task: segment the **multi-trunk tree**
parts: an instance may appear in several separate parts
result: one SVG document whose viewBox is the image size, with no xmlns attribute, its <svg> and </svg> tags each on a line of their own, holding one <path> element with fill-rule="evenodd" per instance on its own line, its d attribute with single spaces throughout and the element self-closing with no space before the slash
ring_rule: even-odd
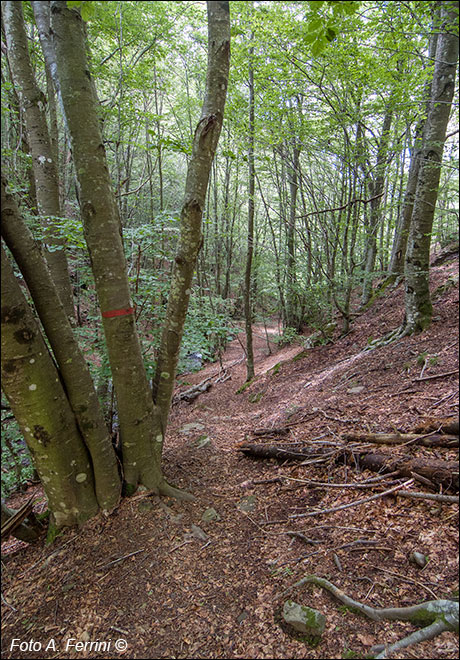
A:
<svg viewBox="0 0 460 660">
<path fill-rule="evenodd" d="M 79 10 L 67 8 L 67 2 L 51 2 L 51 24 L 59 90 L 70 136 L 79 188 L 79 201 L 103 323 L 117 401 L 123 454 L 123 475 L 127 491 L 132 492 L 140 484 L 161 494 L 192 497 L 167 484 L 161 469 L 161 457 L 185 317 L 191 290 L 191 282 L 201 241 L 201 223 L 210 170 L 222 125 L 227 86 L 230 54 L 230 22 L 228 2 L 212 2 L 208 3 L 208 61 L 206 86 L 201 116 L 195 131 L 182 208 L 180 237 L 174 264 L 167 312 L 153 392 L 147 379 L 138 338 L 123 249 L 119 215 L 111 185 L 100 128 L 97 103 L 86 57 L 84 27 Z M 74 412 L 61 384 L 60 375 L 53 363 L 17 284 L 6 256 L 2 254 L 2 325 L 5 347 L 2 357 L 2 370 L 5 376 L 4 389 L 30 448 L 47 493 L 57 526 L 81 522 L 97 511 L 100 504 L 95 492 L 93 471 L 88 450 L 83 442 L 75 417 L 82 405 L 76 402 Z M 53 318 L 45 331 L 53 331 Z M 66 437 L 66 442 L 57 443 L 57 437 Z M 75 358 L 69 352 L 68 362 Z"/>
</svg>

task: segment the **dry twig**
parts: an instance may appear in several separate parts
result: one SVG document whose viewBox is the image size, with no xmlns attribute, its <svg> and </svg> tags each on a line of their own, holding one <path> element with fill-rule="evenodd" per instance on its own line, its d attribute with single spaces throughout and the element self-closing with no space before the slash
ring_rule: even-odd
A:
<svg viewBox="0 0 460 660">
<path fill-rule="evenodd" d="M 330 513 L 349 508 L 357 506 L 377 499 L 385 496 L 403 488 L 410 485 L 414 482 L 414 479 L 410 479 L 402 484 L 398 484 L 398 485 L 392 488 L 367 498 L 343 505 L 320 511 L 316 511 L 307 513 L 299 514 L 294 514 L 288 517 L 292 518 L 311 517 L 328 513 Z"/>
</svg>

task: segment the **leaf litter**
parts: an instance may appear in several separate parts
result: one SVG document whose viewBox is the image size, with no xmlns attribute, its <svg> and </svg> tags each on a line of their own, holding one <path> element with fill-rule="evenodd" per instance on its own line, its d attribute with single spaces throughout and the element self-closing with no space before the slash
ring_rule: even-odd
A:
<svg viewBox="0 0 460 660">
<path fill-rule="evenodd" d="M 420 336 L 407 337 L 384 348 L 361 353 L 371 339 L 383 335 L 402 321 L 403 292 L 400 286 L 383 297 L 355 321 L 351 334 L 303 352 L 270 344 L 273 354 L 267 356 L 267 344 L 262 326 L 255 332 L 256 380 L 238 395 L 246 375 L 240 342 L 233 341 L 222 358 L 232 378 L 214 385 L 191 402 L 181 401 L 173 407 L 164 454 L 164 472 L 172 483 L 195 494 L 196 502 L 165 501 L 155 497 L 124 499 L 113 516 L 95 518 L 80 530 L 66 530 L 50 548 L 42 541 L 30 547 L 12 538 L 3 543 L 3 578 L 2 655 L 6 658 L 38 658 L 37 652 L 11 650 L 12 639 L 35 640 L 44 646 L 53 638 L 57 647 L 45 656 L 51 658 L 323 658 L 364 657 L 374 643 L 392 643 L 410 633 L 412 625 L 398 622 L 375 623 L 349 611 L 316 586 L 305 586 L 291 597 L 324 613 L 327 627 L 317 647 L 291 636 L 279 623 L 280 596 L 307 572 L 325 577 L 352 597 L 374 607 L 403 606 L 458 594 L 458 505 L 399 498 L 397 492 L 361 505 L 308 518 L 295 516 L 345 505 L 363 497 L 363 492 L 352 488 L 328 488 L 327 483 L 348 485 L 375 478 L 375 473 L 358 471 L 355 465 L 326 462 L 307 464 L 249 459 L 237 447 L 258 428 L 289 428 L 289 433 L 278 437 L 279 446 L 301 447 L 311 442 L 333 447 L 343 432 L 408 432 L 431 416 L 439 418 L 458 416 L 457 375 L 420 382 L 420 355 L 438 356 L 425 370 L 424 376 L 458 370 L 458 288 L 448 288 L 436 299 L 434 324 Z M 395 654 L 395 658 L 458 658 L 458 638 L 450 632 Z M 409 447 L 414 455 L 454 461 L 458 453 L 453 448 Z M 64 651 L 67 640 L 111 642 L 110 650 Z M 433 291 L 459 270 L 457 261 L 432 269 Z M 186 378 L 193 386 L 216 372 L 216 364 Z M 14 496 L 7 503 L 16 508 L 39 487 Z M 410 560 L 413 552 L 423 553 L 429 559 L 423 569 Z M 120 637 L 127 641 L 127 650 L 117 651 L 114 644 Z M 219 516 L 203 521 L 203 512 L 212 508 Z M 387 447 L 390 456 L 409 448 Z M 375 483 L 375 493 L 388 487 L 384 481 Z M 204 445 L 196 442 L 203 434 L 211 440 Z M 139 505 L 147 499 L 152 508 Z M 276 434 L 266 442 L 276 443 Z M 181 432 L 187 423 L 190 433 Z"/>
</svg>

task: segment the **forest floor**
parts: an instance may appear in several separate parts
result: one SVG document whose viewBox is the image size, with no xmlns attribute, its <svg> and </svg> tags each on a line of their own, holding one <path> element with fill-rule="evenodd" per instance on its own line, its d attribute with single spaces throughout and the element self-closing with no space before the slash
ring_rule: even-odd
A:
<svg viewBox="0 0 460 660">
<path fill-rule="evenodd" d="M 237 393 L 247 377 L 241 335 L 229 345 L 222 359 L 232 379 L 216 384 L 190 404 L 183 401 L 173 406 L 164 454 L 164 470 L 170 482 L 196 495 L 196 502 L 181 502 L 140 495 L 123 500 L 114 515 L 94 519 L 81 530 L 67 530 L 49 547 L 42 541 L 30 547 L 13 539 L 3 543 L 3 587 L 2 656 L 12 658 L 362 658 L 374 644 L 394 642 L 415 630 L 411 623 L 375 622 L 348 610 L 327 592 L 307 585 L 290 593 L 292 599 L 319 609 L 326 617 L 326 629 L 317 647 L 291 636 L 279 618 L 283 592 L 308 572 L 325 577 L 352 597 L 374 607 L 404 606 L 458 594 L 458 505 L 398 497 L 397 493 L 329 514 L 320 511 L 353 502 L 389 488 L 384 480 L 365 490 L 307 485 L 302 480 L 352 485 L 376 476 L 355 466 L 323 462 L 306 465 L 249 458 L 237 448 L 256 428 L 290 426 L 289 434 L 269 442 L 295 448 L 312 442 L 342 444 L 343 433 L 409 431 L 428 419 L 458 416 L 458 373 L 419 381 L 425 359 L 424 378 L 458 370 L 458 260 L 451 261 L 432 270 L 435 316 L 431 327 L 421 335 L 407 337 L 383 348 L 363 352 L 369 341 L 398 326 L 402 319 L 403 286 L 387 292 L 354 321 L 351 333 L 331 343 L 308 350 L 295 360 L 302 346 L 279 347 L 270 342 L 270 356 L 263 326 L 255 326 L 256 379 L 245 391 Z M 444 634 L 395 654 L 395 658 L 458 658 L 458 637 L 452 633 Z M 456 460 L 458 450 L 397 445 L 378 448 L 382 452 Z M 178 379 L 180 392 L 220 371 L 218 363 Z M 65 648 L 68 640 L 111 643 L 108 653 L 102 646 L 80 651 Z M 41 652 L 11 649 L 12 639 L 42 643 Z M 409 560 L 413 550 L 429 557 L 424 569 Z M 40 494 L 39 488 L 11 498 L 9 504 L 16 507 L 32 493 Z M 204 511 L 213 507 L 220 518 L 203 522 Z M 286 534 L 295 531 L 319 543 L 306 544 L 304 539 Z M 115 640 L 126 639 L 126 651 L 116 649 Z M 428 490 L 416 483 L 409 490 Z M 311 518 L 294 516 L 316 512 Z"/>
</svg>

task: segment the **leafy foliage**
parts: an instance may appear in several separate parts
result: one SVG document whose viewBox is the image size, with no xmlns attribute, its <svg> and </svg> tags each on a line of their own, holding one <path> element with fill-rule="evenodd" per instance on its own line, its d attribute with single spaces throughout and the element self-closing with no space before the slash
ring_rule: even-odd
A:
<svg viewBox="0 0 460 660">
<path fill-rule="evenodd" d="M 8 410 L 2 410 L 2 429 L 1 442 L 2 458 L 1 481 L 1 491 L 2 497 L 6 497 L 13 492 L 21 488 L 34 477 L 34 470 L 32 465 L 29 451 L 16 422 Z"/>
</svg>

